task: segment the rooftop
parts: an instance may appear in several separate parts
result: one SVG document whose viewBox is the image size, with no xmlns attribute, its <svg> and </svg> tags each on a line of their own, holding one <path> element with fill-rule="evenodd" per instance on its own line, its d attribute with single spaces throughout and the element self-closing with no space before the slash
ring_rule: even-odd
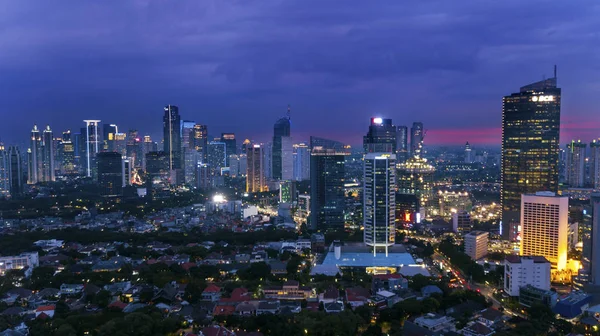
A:
<svg viewBox="0 0 600 336">
<path fill-rule="evenodd" d="M 505 259 L 507 262 L 512 263 L 521 263 L 522 260 L 533 260 L 534 263 L 549 263 L 549 262 L 545 257 L 541 256 L 523 256 L 511 255 L 507 255 Z"/>
<path fill-rule="evenodd" d="M 334 265 L 340 267 L 400 267 L 404 265 L 412 265 L 416 263 L 413 258 L 402 245 L 393 245 L 388 250 L 388 255 L 386 256 L 385 252 L 379 250 L 375 256 L 368 246 L 361 243 L 357 244 L 346 244 L 341 247 L 341 254 L 339 259 L 335 259 L 335 253 L 331 246 L 322 264 L 323 265 Z"/>
</svg>

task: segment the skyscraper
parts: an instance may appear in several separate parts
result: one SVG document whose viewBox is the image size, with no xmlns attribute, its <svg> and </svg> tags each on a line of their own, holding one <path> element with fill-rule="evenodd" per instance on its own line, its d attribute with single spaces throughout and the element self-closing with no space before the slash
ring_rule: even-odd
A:
<svg viewBox="0 0 600 336">
<path fill-rule="evenodd" d="M 593 193 L 591 196 L 591 206 L 588 208 L 592 214 L 585 214 L 589 216 L 589 220 L 591 221 L 590 226 L 591 231 L 588 240 L 584 240 L 583 244 L 585 257 L 586 247 L 590 258 L 588 267 L 589 269 L 589 282 L 596 286 L 600 286 L 600 193 Z"/>
<path fill-rule="evenodd" d="M 260 145 L 256 144 L 254 145 L 247 146 L 247 162 L 246 185 L 246 191 L 250 193 L 261 192 L 267 190 L 265 182 L 264 174 L 263 161 L 263 149 Z"/>
<path fill-rule="evenodd" d="M 524 256 L 543 256 L 551 262 L 554 268 L 561 270 L 566 269 L 567 263 L 567 254 L 568 246 L 567 239 L 569 222 L 568 224 L 569 201 L 568 197 L 564 196 L 558 196 L 552 192 L 543 192 L 532 194 L 522 195 L 521 204 L 521 233 L 520 254 Z"/>
<path fill-rule="evenodd" d="M 70 130 L 66 130 L 68 131 L 63 132 L 62 138 L 61 149 L 61 157 L 62 161 L 61 164 L 61 174 L 66 175 L 76 174 L 75 155 L 75 150 L 74 145 L 72 139 L 72 134 Z"/>
<path fill-rule="evenodd" d="M 147 183 L 152 186 L 157 185 L 163 186 L 169 184 L 170 173 L 169 168 L 169 157 L 166 152 L 160 151 L 154 151 L 146 154 L 146 165 Z"/>
<path fill-rule="evenodd" d="M 364 200 L 363 204 L 364 208 L 363 212 L 364 228 L 364 244 L 375 247 L 372 252 L 376 254 L 376 247 L 385 247 L 386 257 L 387 255 L 387 247 L 395 244 L 395 184 L 396 158 L 395 154 L 383 153 L 367 153 L 364 160 Z"/>
<path fill-rule="evenodd" d="M 118 196 L 122 195 L 123 187 L 123 169 L 122 154 L 115 152 L 101 152 L 97 154 L 98 184 L 100 188 L 100 194 L 104 196 Z"/>
<path fill-rule="evenodd" d="M 42 180 L 47 182 L 51 181 L 55 181 L 55 166 L 54 159 L 55 161 L 54 142 L 53 133 L 48 124 L 43 131 L 42 164 Z"/>
<path fill-rule="evenodd" d="M 424 136 L 424 127 L 422 122 L 414 122 L 411 128 L 410 142 L 411 150 L 411 156 L 419 155 L 420 157 L 423 144 Z"/>
<path fill-rule="evenodd" d="M 31 132 L 31 136 L 30 153 L 28 163 L 28 184 L 35 184 L 42 181 L 43 170 L 42 166 L 42 162 L 43 140 L 37 125 L 34 126 Z"/>
<path fill-rule="evenodd" d="M 10 146 L 8 149 L 8 159 L 9 173 L 10 193 L 12 197 L 19 195 L 23 192 L 23 174 L 22 169 L 21 154 L 19 148 L 16 146 Z"/>
<path fill-rule="evenodd" d="M 345 178 L 345 158 L 347 152 L 335 148 L 318 146 L 313 146 L 311 153 L 311 169 L 310 173 L 311 181 L 311 225 L 313 230 L 344 230 L 345 196 L 344 188 Z M 336 144 L 337 142 L 319 141 L 323 144 Z"/>
<path fill-rule="evenodd" d="M 600 190 L 600 139 L 598 140 L 593 140 L 590 144 L 590 183 L 592 187 L 597 190 Z M 600 285 L 600 280 L 599 283 Z"/>
<path fill-rule="evenodd" d="M 403 162 L 407 160 L 409 156 L 408 139 L 408 130 L 407 126 L 397 126 L 396 143 L 396 150 L 397 162 Z"/>
<path fill-rule="evenodd" d="M 585 143 L 581 143 L 581 141 L 571 141 L 571 143 L 567 144 L 566 159 L 566 180 L 570 187 L 574 187 L 579 188 L 584 187 L 585 181 L 586 145 Z"/>
<path fill-rule="evenodd" d="M 286 160 L 293 160 L 291 156 L 289 157 L 285 156 L 283 152 L 292 153 L 292 144 L 291 139 L 282 140 L 286 137 L 289 138 L 291 125 L 290 122 L 290 111 L 288 106 L 288 112 L 287 116 L 280 118 L 274 125 L 274 129 L 272 147 L 272 178 L 276 180 L 280 180 L 284 179 L 283 172 L 285 163 L 283 162 Z"/>
<path fill-rule="evenodd" d="M 168 105 L 164 107 L 163 125 L 164 145 L 163 151 L 169 156 L 169 170 L 173 171 L 182 168 L 181 151 L 182 151 L 181 140 L 181 124 L 180 117 L 177 106 L 172 105 Z"/>
<path fill-rule="evenodd" d="M 10 176 L 9 154 L 5 148 L 3 143 L 0 142 L 0 199 L 10 196 L 10 183 L 9 174 Z"/>
<path fill-rule="evenodd" d="M 83 147 L 82 147 L 85 159 L 83 161 L 84 171 L 86 176 L 95 179 L 97 176 L 97 172 L 96 155 L 100 149 L 100 141 L 99 137 L 98 126 L 101 120 L 82 120 L 86 123 L 86 127 L 82 130 L 82 134 L 84 141 Z"/>
<path fill-rule="evenodd" d="M 368 132 L 363 138 L 363 144 L 365 153 L 396 153 L 397 145 L 397 128 L 392 123 L 392 119 L 386 119 L 375 117 L 370 119 L 370 124 Z"/>
<path fill-rule="evenodd" d="M 196 124 L 193 129 L 192 136 L 190 140 L 192 145 L 197 151 L 201 153 L 201 158 L 202 162 L 207 163 L 208 147 L 208 133 L 206 125 Z"/>
<path fill-rule="evenodd" d="M 222 133 L 221 136 L 221 142 L 225 143 L 227 152 L 227 160 L 226 165 L 230 167 L 229 156 L 233 155 L 237 154 L 237 147 L 235 135 L 234 133 Z"/>
<path fill-rule="evenodd" d="M 215 174 L 220 175 L 221 168 L 226 167 L 227 151 L 225 143 L 215 141 L 211 141 L 208 145 L 208 153 L 207 162 L 209 166 Z"/>
<path fill-rule="evenodd" d="M 470 145 L 468 141 L 467 141 L 465 145 L 464 154 L 464 162 L 469 164 L 474 162 L 474 156 Z"/>
<path fill-rule="evenodd" d="M 519 208 L 521 195 L 544 191 L 558 192 L 559 140 L 561 89 L 557 87 L 556 73 L 555 77 L 521 87 L 519 92 L 503 97 L 502 152 L 501 181 L 502 224 L 502 236 L 506 239 L 510 236 L 516 237 L 516 234 L 509 234 L 510 227 L 516 227 L 520 217 Z"/>
<path fill-rule="evenodd" d="M 187 148 L 192 147 L 191 141 L 190 141 L 193 136 L 193 131 L 194 127 L 196 124 L 194 121 L 184 120 L 182 121 L 181 122 L 181 140 L 182 148 Z"/>
<path fill-rule="evenodd" d="M 294 145 L 294 175 L 293 179 L 297 181 L 310 180 L 310 150 L 309 146 L 303 143 Z"/>
<path fill-rule="evenodd" d="M 104 124 L 103 127 L 102 151 L 108 151 L 110 152 L 115 151 L 114 140 L 115 142 L 115 136 L 117 132 L 118 134 L 118 129 L 117 125 L 113 124 Z"/>
</svg>

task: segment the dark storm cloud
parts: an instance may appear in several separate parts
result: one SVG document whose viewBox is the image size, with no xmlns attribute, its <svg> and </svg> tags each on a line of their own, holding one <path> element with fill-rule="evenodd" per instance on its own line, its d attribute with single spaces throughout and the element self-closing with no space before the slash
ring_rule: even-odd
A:
<svg viewBox="0 0 600 336">
<path fill-rule="evenodd" d="M 53 2 L 0 0 L 0 97 L 9 122 L 0 124 L 0 139 L 23 142 L 33 122 L 52 125 L 55 130 L 80 127 L 82 118 L 94 118 L 160 136 L 162 105 L 178 104 L 183 118 L 207 124 L 212 134 L 231 130 L 243 137 L 268 139 L 275 119 L 292 103 L 294 134 L 305 139 L 309 134 L 334 136 L 352 143 L 358 143 L 370 116 L 377 114 L 393 118 L 396 124 L 409 124 L 418 119 L 428 127 L 431 141 L 463 143 L 471 137 L 482 142 L 496 143 L 500 120 L 501 97 L 552 72 L 552 65 L 559 64 L 559 82 L 563 89 L 563 114 L 574 125 L 586 119 L 598 119 L 595 98 L 599 92 L 600 10 L 594 1 L 376 1 L 95 1 L 69 1 Z M 568 134 L 586 139 L 595 136 L 592 129 L 575 128 Z"/>
</svg>

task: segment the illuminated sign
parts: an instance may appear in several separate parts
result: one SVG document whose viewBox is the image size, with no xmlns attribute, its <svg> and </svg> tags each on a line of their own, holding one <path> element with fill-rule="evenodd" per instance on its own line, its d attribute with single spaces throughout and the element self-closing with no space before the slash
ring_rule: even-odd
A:
<svg viewBox="0 0 600 336">
<path fill-rule="evenodd" d="M 550 102 L 554 101 L 554 96 L 550 95 L 546 96 L 533 96 L 532 99 L 533 102 Z"/>
<path fill-rule="evenodd" d="M 405 213 L 405 217 L 404 215 L 405 218 L 404 218 L 406 222 L 410 222 L 411 221 L 411 217 L 410 213 Z"/>
<path fill-rule="evenodd" d="M 383 121 L 382 118 L 378 117 L 377 118 L 373 118 L 373 123 L 376 124 L 382 124 Z"/>
</svg>

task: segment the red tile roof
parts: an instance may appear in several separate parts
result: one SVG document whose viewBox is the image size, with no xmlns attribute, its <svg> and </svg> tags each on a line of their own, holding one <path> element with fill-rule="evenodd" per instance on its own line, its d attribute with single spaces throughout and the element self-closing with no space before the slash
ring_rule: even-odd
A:
<svg viewBox="0 0 600 336">
<path fill-rule="evenodd" d="M 54 305 L 49 305 L 45 306 L 39 306 L 36 310 L 36 312 L 50 311 L 55 310 L 56 306 Z"/>
<path fill-rule="evenodd" d="M 235 312 L 235 308 L 234 306 L 224 305 L 216 305 L 213 311 L 213 315 L 215 316 L 220 315 L 231 315 Z"/>
<path fill-rule="evenodd" d="M 203 292 L 208 293 L 213 293 L 220 292 L 221 290 L 221 288 L 213 284 L 209 284 L 205 289 Z"/>
</svg>

